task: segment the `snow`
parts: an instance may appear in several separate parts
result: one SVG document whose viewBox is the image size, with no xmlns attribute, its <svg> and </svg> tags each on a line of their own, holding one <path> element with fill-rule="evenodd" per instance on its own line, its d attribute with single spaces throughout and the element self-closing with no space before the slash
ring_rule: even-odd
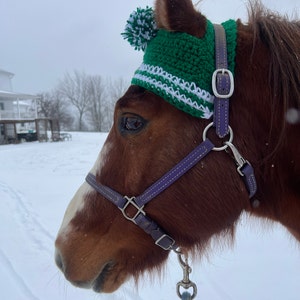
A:
<svg viewBox="0 0 300 300">
<path fill-rule="evenodd" d="M 0 291 L 2 300 L 67 300 L 98 299 L 121 300 L 176 299 L 176 283 L 182 279 L 182 271 L 175 255 L 171 255 L 161 279 L 144 276 L 141 280 L 137 289 L 131 280 L 113 295 L 99 295 L 91 291 L 76 288 L 66 281 L 54 264 L 54 241 L 68 203 L 95 162 L 106 135 L 98 133 L 73 133 L 72 141 L 53 143 L 37 143 L 39 142 L 0 146 L 0 233 L 1 237 L 0 248 Z M 208 259 L 192 262 L 193 271 L 190 277 L 197 284 L 198 292 L 196 299 L 223 300 L 251 300 L 255 299 L 290 300 L 300 300 L 300 247 L 284 228 L 277 224 L 264 223 L 244 216 L 238 226 L 236 243 L 233 248 L 216 247 Z"/>
</svg>

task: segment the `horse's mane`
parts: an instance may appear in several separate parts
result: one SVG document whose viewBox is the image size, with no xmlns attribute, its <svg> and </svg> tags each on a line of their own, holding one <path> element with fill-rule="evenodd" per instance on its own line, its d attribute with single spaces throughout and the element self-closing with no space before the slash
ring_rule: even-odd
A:
<svg viewBox="0 0 300 300">
<path fill-rule="evenodd" d="M 289 108 L 293 108 L 299 110 L 300 106 L 300 21 L 296 19 L 299 16 L 295 13 L 295 20 L 291 20 L 288 16 L 282 16 L 265 8 L 259 0 L 250 0 L 248 9 L 249 19 L 249 26 L 251 26 L 254 33 L 254 44 L 260 41 L 266 45 L 270 53 L 269 84 L 272 94 L 272 123 L 282 120 L 281 130 L 276 148 L 278 148 L 282 142 L 285 134 L 286 124 L 286 113 Z"/>
</svg>

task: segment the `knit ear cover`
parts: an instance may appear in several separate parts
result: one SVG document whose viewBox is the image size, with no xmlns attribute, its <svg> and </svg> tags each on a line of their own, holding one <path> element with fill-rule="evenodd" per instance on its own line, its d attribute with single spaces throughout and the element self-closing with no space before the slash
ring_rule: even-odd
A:
<svg viewBox="0 0 300 300">
<path fill-rule="evenodd" d="M 214 33 L 213 23 L 207 21 L 206 33 L 203 38 L 198 38 L 188 34 L 179 32 L 171 32 L 161 29 L 155 31 L 152 38 L 147 41 L 145 49 L 144 59 L 142 64 L 135 73 L 131 83 L 145 88 L 161 97 L 179 109 L 196 117 L 209 119 L 213 113 L 213 103 L 214 97 L 212 92 L 211 83 L 212 75 L 215 69 L 215 56 Z M 233 73 L 235 64 L 236 32 L 236 21 L 230 20 L 222 24 L 226 32 L 229 70 Z"/>
</svg>

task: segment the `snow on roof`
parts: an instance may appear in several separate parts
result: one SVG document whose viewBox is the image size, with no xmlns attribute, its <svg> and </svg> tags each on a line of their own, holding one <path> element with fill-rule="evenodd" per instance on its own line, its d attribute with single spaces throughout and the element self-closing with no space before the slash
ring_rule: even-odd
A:
<svg viewBox="0 0 300 300">
<path fill-rule="evenodd" d="M 9 75 L 11 77 L 13 77 L 15 74 L 2 69 L 0 69 L 0 73 L 3 73 Z"/>
<path fill-rule="evenodd" d="M 18 93 L 14 92 L 4 91 L 0 90 L 0 98 L 6 98 L 8 100 L 12 100 L 21 99 L 25 100 L 26 99 L 36 99 L 40 97 L 36 95 L 25 94 L 23 93 Z"/>
<path fill-rule="evenodd" d="M 31 104 L 25 101 L 13 101 L 14 106 L 15 105 L 24 106 L 31 106 Z"/>
</svg>

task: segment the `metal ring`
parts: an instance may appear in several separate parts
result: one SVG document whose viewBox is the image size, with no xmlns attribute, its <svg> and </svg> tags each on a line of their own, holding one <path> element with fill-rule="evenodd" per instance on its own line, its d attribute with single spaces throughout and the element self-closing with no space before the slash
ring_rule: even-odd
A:
<svg viewBox="0 0 300 300">
<path fill-rule="evenodd" d="M 206 126 L 206 127 L 203 132 L 202 139 L 203 137 L 203 141 L 205 141 L 207 137 L 206 137 L 208 130 L 215 124 L 212 122 L 210 123 Z M 232 143 L 233 139 L 233 132 L 231 127 L 229 126 L 228 125 L 229 131 L 229 138 L 228 142 L 231 143 Z M 215 147 L 211 150 L 216 151 L 222 151 L 228 148 L 228 145 L 225 144 L 224 146 L 220 147 Z"/>
</svg>

